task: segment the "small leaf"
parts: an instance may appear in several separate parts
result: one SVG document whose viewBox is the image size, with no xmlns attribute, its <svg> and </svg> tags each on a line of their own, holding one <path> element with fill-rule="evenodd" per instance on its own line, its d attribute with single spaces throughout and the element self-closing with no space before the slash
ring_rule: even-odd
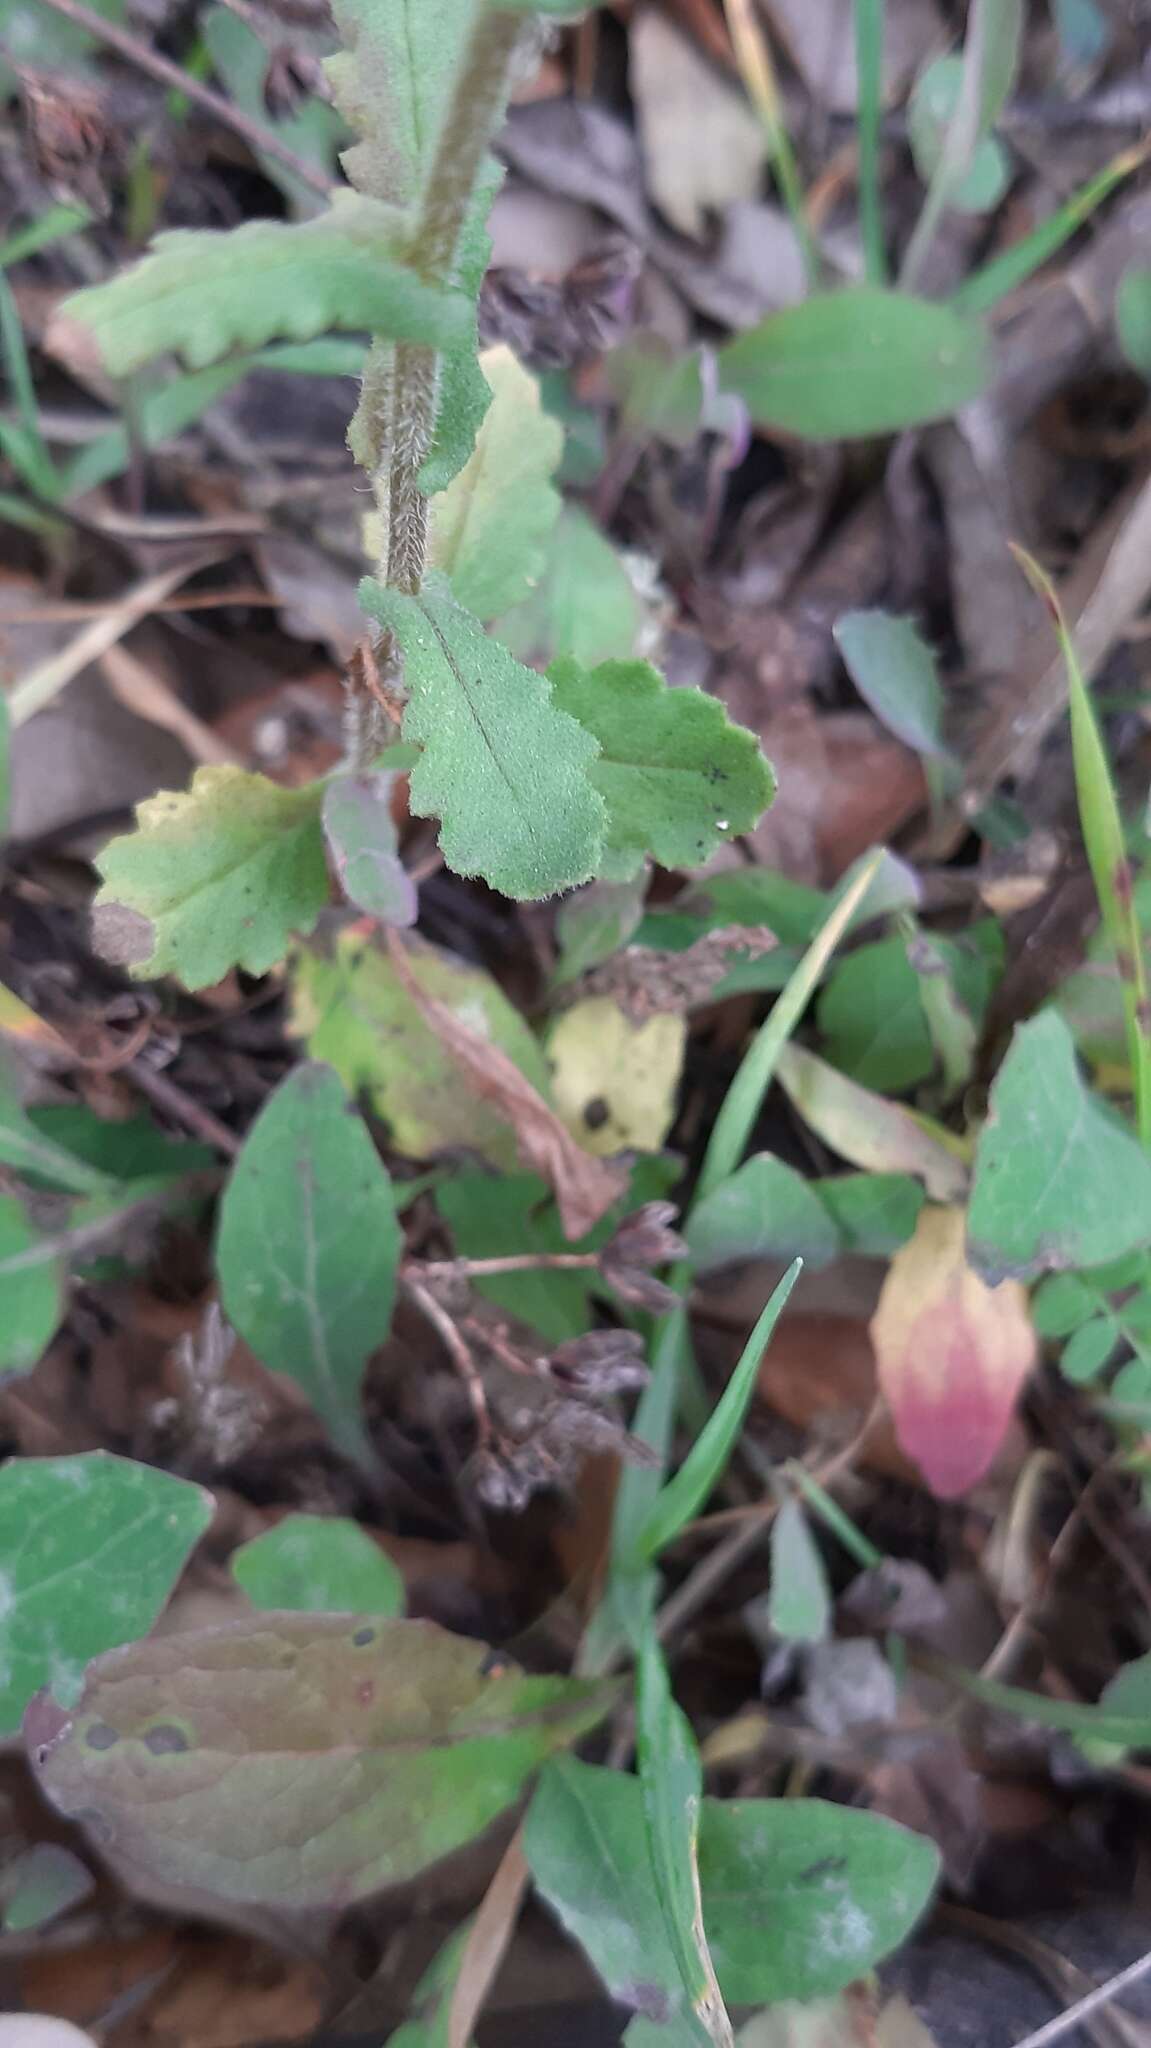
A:
<svg viewBox="0 0 1151 2048">
<path fill-rule="evenodd" d="M 1069 1335 L 1096 1313 L 1099 1305 L 1099 1290 L 1074 1273 L 1058 1273 L 1045 1278 L 1034 1291 L 1031 1298 L 1031 1310 L 1034 1326 L 1038 1335 L 1045 1338 L 1056 1338 Z"/>
<path fill-rule="evenodd" d="M 1086 1088 L 1077 1067 L 1071 1035 L 1061 1017 L 1049 1009 L 1016 1029 L 991 1091 L 989 1112 L 977 1144 L 969 1219 L 969 1243 L 973 1263 L 989 1281 L 1007 1275 L 1028 1279 L 1047 1269 L 1089 1268 L 1151 1243 L 1151 1161 L 1135 1139 Z"/>
<path fill-rule="evenodd" d="M 360 1382 L 367 1359 L 388 1334 L 401 1241 L 390 1181 L 361 1120 L 348 1103 L 338 1076 L 326 1065 L 307 1063 L 294 1070 L 266 1102 L 248 1135 L 221 1204 L 216 1259 L 224 1308 L 238 1331 L 265 1365 L 293 1379 L 319 1413 L 336 1443 L 357 1460 L 369 1455 L 360 1412 Z"/>
<path fill-rule="evenodd" d="M 1146 377 L 1151 377 L 1151 268 L 1136 264 L 1125 270 L 1116 292 L 1115 313 L 1119 342 L 1125 356 L 1134 369 Z"/>
<path fill-rule="evenodd" d="M 431 165 L 475 12 L 474 0 L 337 0 L 332 8 L 343 49 L 325 65 L 335 104 L 361 139 L 342 158 L 351 184 L 376 199 L 410 208 L 418 200 Z"/>
<path fill-rule="evenodd" d="M 430 540 L 430 562 L 448 576 L 456 602 L 486 622 L 522 601 L 537 581 L 546 562 L 544 543 L 558 516 L 561 501 L 550 480 L 563 452 L 563 429 L 541 409 L 538 383 L 504 346 L 485 352 L 480 365 L 493 396 L 469 460 L 433 504 Z"/>
<path fill-rule="evenodd" d="M 947 55 L 935 59 L 919 73 L 908 106 L 908 132 L 917 171 L 924 184 L 929 184 L 944 160 L 948 130 L 959 106 L 962 90 L 964 63 L 959 55 Z M 1001 144 L 994 136 L 985 133 L 976 138 L 969 162 L 962 175 L 947 184 L 947 205 L 959 211 L 976 214 L 990 211 L 1000 203 L 1010 182 L 1010 166 Z"/>
<path fill-rule="evenodd" d="M 615 1697 L 611 1686 L 554 1678 L 488 1674 L 486 1646 L 419 1621 L 282 1614 L 136 1643 L 91 1665 L 80 1704 L 44 1741 L 28 1729 L 33 1762 L 44 1794 L 65 1814 L 79 1816 L 113 1847 L 117 1865 L 146 1895 L 160 1885 L 227 1902 L 301 1911 L 336 1910 L 411 1878 L 478 1834 L 516 1799 L 529 1775 L 550 1755 L 596 1724 Z"/>
<path fill-rule="evenodd" d="M 961 1199 L 967 1187 L 967 1172 L 962 1160 L 931 1132 L 924 1120 L 851 1081 L 805 1049 L 790 1043 L 781 1051 L 776 1071 L 782 1087 L 811 1128 L 844 1159 L 868 1172 L 912 1174 L 923 1181 L 929 1195 L 940 1202 Z"/>
<path fill-rule="evenodd" d="M 547 681 L 521 665 L 430 580 L 419 599 L 368 582 L 360 587 L 363 607 L 394 633 L 403 648 L 410 699 L 404 718 L 404 736 L 424 749 L 410 779 L 410 806 L 415 815 L 441 818 L 440 844 L 448 864 L 460 875 L 478 875 L 514 899 L 536 900 L 589 879 L 598 866 L 604 826 L 604 804 L 588 778 L 598 749 L 594 737 L 554 704 Z"/>
<path fill-rule="evenodd" d="M 89 1870 L 71 1850 L 59 1843 L 41 1841 L 18 1853 L 0 1872 L 0 1925 L 8 1936 L 36 1931 L 60 1917 L 95 1889 L 95 1880 Z"/>
<path fill-rule="evenodd" d="M 801 305 L 773 314 L 719 351 L 721 386 L 745 400 L 756 423 L 817 440 L 875 436 L 950 414 L 979 394 L 986 384 L 990 365 L 986 337 L 980 322 L 939 304 L 867 285 L 811 295 Z"/>
<path fill-rule="evenodd" d="M 562 899 L 555 916 L 555 935 L 559 954 L 554 977 L 559 986 L 574 981 L 627 944 L 636 931 L 642 917 L 647 885 L 647 873 L 641 870 L 626 883 L 594 882 Z"/>
<path fill-rule="evenodd" d="M 1097 1378 L 1114 1353 L 1123 1333 L 1114 1318 L 1103 1315 L 1092 1318 L 1073 1332 L 1061 1355 L 1060 1368 L 1065 1378 L 1075 1384 L 1087 1384 Z"/>
<path fill-rule="evenodd" d="M 419 1159 L 463 1147 L 495 1166 L 510 1170 L 516 1163 L 515 1137 L 494 1106 L 482 1099 L 428 1025 L 385 954 L 359 931 L 345 930 L 336 937 L 330 956 L 301 949 L 293 959 L 292 1031 L 305 1039 L 310 1056 L 334 1066 L 350 1095 L 364 1093 L 388 1128 L 397 1152 Z M 549 1090 L 548 1070 L 537 1040 L 491 976 L 445 952 L 415 945 L 408 950 L 408 967 L 425 989 L 507 1053 L 541 1095 Z"/>
<path fill-rule="evenodd" d="M 887 1258 L 911 1237 L 924 1202 L 924 1191 L 917 1181 L 907 1174 L 878 1172 L 847 1174 L 821 1178 L 810 1184 L 835 1223 L 842 1237 L 842 1250 L 865 1257 Z"/>
<path fill-rule="evenodd" d="M 967 1262 L 965 1250 L 965 1215 L 961 1208 L 928 1207 L 922 1213 L 913 1239 L 894 1256 L 870 1327 L 881 1387 L 892 1413 L 901 1447 L 918 1463 L 935 1495 L 951 1499 L 969 1490 L 988 1471 L 1008 1427 L 1021 1389 L 1035 1361 L 1036 1343 L 1025 1287 L 1009 1279 L 992 1289 Z"/>
<path fill-rule="evenodd" d="M 884 1093 L 909 1091 L 931 1074 L 935 1064 L 934 1049 L 923 1006 L 920 984 L 903 939 L 895 935 L 860 947 L 834 965 L 818 997 L 817 1019 L 827 1058 L 859 1085 Z"/>
<path fill-rule="evenodd" d="M 934 655 L 909 619 L 877 610 L 856 610 L 841 615 L 834 628 L 835 640 L 857 690 L 874 713 L 891 732 L 922 757 L 940 756 L 946 752 L 942 730 L 943 696 Z"/>
<path fill-rule="evenodd" d="M 803 1264 L 797 1258 L 779 1282 L 754 1327 L 721 1398 L 692 1445 L 682 1465 L 656 1496 L 637 1538 L 635 1564 L 645 1564 L 655 1559 L 697 1512 L 723 1472 L 740 1433 L 764 1353 Z"/>
<path fill-rule="evenodd" d="M 157 237 L 148 256 L 109 282 L 80 291 L 64 302 L 55 320 L 87 329 L 95 338 L 102 368 L 119 378 L 159 356 L 176 352 L 194 370 L 238 349 L 254 349 L 277 338 L 304 341 L 330 330 L 372 333 L 440 349 L 467 341 L 472 311 L 462 294 L 422 279 L 403 260 L 403 223 L 396 214 L 369 197 L 339 195 L 327 213 L 298 224 L 253 221 L 225 232 L 176 230 Z"/>
<path fill-rule="evenodd" d="M 290 1515 L 234 1551 L 229 1565 L 234 1579 L 256 1607 L 284 1611 L 362 1613 L 392 1617 L 403 1612 L 404 1581 L 388 1556 L 357 1523 L 350 1520 L 298 1513 Z"/>
<path fill-rule="evenodd" d="M 215 1502 L 207 1491 L 158 1470 L 101 1452 L 50 1459 L 11 1459 L 0 1471 L 0 1734 L 15 1734 L 29 1699 L 41 1686 L 52 1686 L 68 1705 L 78 1690 L 86 1662 L 98 1653 L 144 1634 L 154 1623 L 189 1555 L 211 1520 Z"/>
<path fill-rule="evenodd" d="M 606 804 L 609 828 L 600 872 L 608 879 L 624 880 L 635 873 L 648 853 L 668 868 L 702 866 L 727 838 L 750 830 L 774 796 L 775 779 L 751 732 L 730 723 L 719 700 L 687 687 L 672 689 L 650 664 L 640 661 L 603 663 L 590 672 L 566 658 L 549 669 L 557 705 L 595 735 L 602 751 L 587 772 Z"/>
<path fill-rule="evenodd" d="M 831 1615 L 831 1596 L 823 1561 L 801 1504 L 791 1497 L 783 1502 L 772 1524 L 770 1540 L 771 1570 L 768 1618 L 775 1635 L 784 1641 L 814 1643 L 827 1638 Z"/>
<path fill-rule="evenodd" d="M 562 1012 L 552 1027 L 546 1042 L 556 1112 L 580 1145 L 597 1156 L 610 1157 L 624 1151 L 659 1152 L 673 1123 L 686 1040 L 686 1026 L 682 1017 L 664 1013 L 634 1023 L 611 997 L 605 996 L 578 1002 Z"/>
<path fill-rule="evenodd" d="M 558 657 L 571 657 L 586 669 L 611 658 L 626 659 L 633 655 L 641 627 L 641 607 L 637 592 L 618 553 L 580 506 L 566 502 L 550 537 L 543 573 L 532 595 L 497 622 L 498 635 L 521 660 L 547 664 Z"/>
<path fill-rule="evenodd" d="M 94 922 L 99 950 L 141 978 L 173 974 L 192 990 L 218 982 L 234 965 L 259 976 L 283 959 L 291 934 L 309 932 L 328 899 L 329 888 L 320 823 L 321 787 L 283 788 L 230 764 L 198 768 L 187 793 L 162 792 L 136 808 L 137 831 L 112 840 L 98 858 L 103 885 L 96 899 Z"/>
<path fill-rule="evenodd" d="M 323 830 L 342 885 L 351 902 L 378 920 L 405 927 L 415 924 L 418 909 L 416 889 L 400 858 L 395 824 L 391 810 L 391 795 L 395 779 L 391 773 L 355 773 L 350 771 L 334 777 L 325 788 L 322 809 Z"/>
<path fill-rule="evenodd" d="M 0 1194 L 0 1377 L 30 1371 L 40 1360 L 61 1319 L 64 1272 L 60 1254 L 31 1223 L 23 1203 L 14 1195 Z"/>
<path fill-rule="evenodd" d="M 840 1250 L 840 1233 L 813 1184 L 784 1162 L 767 1152 L 751 1156 L 736 1172 L 693 1206 L 684 1234 L 697 1272 L 705 1273 L 742 1260 L 766 1257 L 789 1259 L 798 1256 L 815 1268 L 828 1263 Z"/>
</svg>

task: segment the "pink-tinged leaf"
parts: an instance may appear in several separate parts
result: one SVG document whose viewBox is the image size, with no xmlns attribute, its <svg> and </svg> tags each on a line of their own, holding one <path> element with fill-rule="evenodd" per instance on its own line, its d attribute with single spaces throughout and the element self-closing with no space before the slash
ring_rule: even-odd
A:
<svg viewBox="0 0 1151 2048">
<path fill-rule="evenodd" d="M 334 777 L 325 790 L 322 812 L 324 833 L 342 886 L 350 901 L 376 919 L 405 927 L 415 924 L 417 913 L 417 891 L 399 856 L 396 829 L 391 809 L 391 797 L 396 777 L 388 772 L 347 773 Z"/>
<path fill-rule="evenodd" d="M 891 1409 L 901 1447 L 919 1464 L 932 1491 L 942 1499 L 966 1493 L 988 1470 L 1006 1433 L 1020 1391 L 1037 1353 L 1025 1286 L 1011 1279 L 990 1288 L 966 1261 L 965 1214 L 962 1208 L 928 1206 L 921 1212 L 914 1236 L 893 1258 L 871 1326 L 881 1387 Z"/>
<path fill-rule="evenodd" d="M 616 1696 L 612 1685 L 490 1671 L 487 1649 L 427 1622 L 282 1612 L 230 1625 L 138 1642 L 92 1662 L 79 1705 L 70 1713 L 39 1694 L 28 1709 L 24 1736 L 40 1787 L 58 1809 L 83 1823 L 124 1878 L 147 1896 L 158 1889 L 210 1910 L 211 1901 L 333 1911 L 414 1876 L 477 1835 L 516 1800 L 535 1768 L 598 1721 Z"/>
</svg>

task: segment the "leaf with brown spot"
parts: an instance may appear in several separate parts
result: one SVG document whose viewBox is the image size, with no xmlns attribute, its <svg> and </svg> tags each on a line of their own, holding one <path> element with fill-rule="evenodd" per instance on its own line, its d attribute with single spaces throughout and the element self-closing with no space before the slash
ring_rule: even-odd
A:
<svg viewBox="0 0 1151 2048">
<path fill-rule="evenodd" d="M 424 1622 L 279 1613 L 260 1619 L 136 1643 L 93 1662 L 76 1713 L 45 1720 L 43 1695 L 33 1705 L 26 1737 L 39 1786 L 60 1812 L 82 1819 L 124 1876 L 144 1893 L 158 1885 L 209 1901 L 331 1911 L 411 1878 L 481 1832 L 518 1797 L 532 1771 L 598 1721 L 615 1696 L 610 1685 L 520 1674 L 486 1675 L 487 1647 Z"/>
</svg>

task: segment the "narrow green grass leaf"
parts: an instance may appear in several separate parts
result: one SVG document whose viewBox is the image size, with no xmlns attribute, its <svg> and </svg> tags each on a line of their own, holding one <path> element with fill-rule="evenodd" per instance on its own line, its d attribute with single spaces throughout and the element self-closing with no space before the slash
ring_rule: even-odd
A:
<svg viewBox="0 0 1151 2048">
<path fill-rule="evenodd" d="M 854 0 L 854 25 L 858 90 L 857 131 L 859 202 L 867 284 L 882 287 L 888 278 L 883 223 L 880 155 L 883 111 L 883 53 L 885 22 L 885 0 Z"/>
<path fill-rule="evenodd" d="M 951 297 L 950 305 L 967 314 L 985 314 L 1023 284 L 1061 249 L 1115 189 L 1146 162 L 1151 143 L 1145 142 L 1124 151 L 1029 234 L 971 273 Z"/>
<path fill-rule="evenodd" d="M 226 1189 L 220 1212 L 216 1257 L 223 1308 L 262 1363 L 294 1380 L 321 1416 L 336 1444 L 361 1463 L 371 1457 L 360 1411 L 360 1388 L 365 1362 L 389 1331 L 401 1242 L 390 1179 L 333 1069 L 311 1062 L 296 1068 L 268 1099 L 252 1126 Z"/>
<path fill-rule="evenodd" d="M 720 1400 L 677 1472 L 657 1496 L 640 1532 L 635 1560 L 636 1567 L 652 1562 L 697 1513 L 721 1475 L 737 1442 L 754 1389 L 761 1361 L 779 1317 L 802 1268 L 802 1260 L 795 1259 L 775 1289 L 755 1325 Z"/>
</svg>

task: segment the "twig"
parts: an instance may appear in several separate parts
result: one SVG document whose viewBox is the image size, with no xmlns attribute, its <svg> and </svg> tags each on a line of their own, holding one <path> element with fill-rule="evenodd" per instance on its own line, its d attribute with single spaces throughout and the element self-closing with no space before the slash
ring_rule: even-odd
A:
<svg viewBox="0 0 1151 2048">
<path fill-rule="evenodd" d="M 1015 2044 L 1015 2048 L 1046 2048 L 1103 2006 L 1113 2001 L 1118 1994 L 1151 1972 L 1151 1950 L 1143 1956 L 1088 1993 L 1074 2004 Z"/>
<path fill-rule="evenodd" d="M 453 1319 L 428 1289 L 408 1272 L 403 1277 L 401 1283 L 404 1293 L 439 1335 L 467 1392 L 475 1421 L 479 1448 L 483 1448 L 491 1442 L 493 1431 L 481 1374 L 467 1345 Z"/>
<path fill-rule="evenodd" d="M 298 155 L 271 130 L 259 123 L 139 38 L 82 4 L 82 0 L 43 0 L 46 5 L 116 51 L 129 62 L 167 86 L 176 90 L 242 138 L 254 152 L 274 157 L 297 178 L 326 199 L 336 184 L 327 174 Z"/>
<path fill-rule="evenodd" d="M 203 1141 L 230 1158 L 235 1158 L 241 1150 L 241 1139 L 209 1111 L 198 1104 L 166 1075 L 159 1072 L 140 1059 L 133 1059 L 119 1069 L 144 1096 Z"/>
<path fill-rule="evenodd" d="M 598 1266 L 598 1253 L 525 1253 L 477 1260 L 464 1259 L 420 1261 L 417 1268 L 419 1275 L 426 1279 L 449 1279 L 456 1277 L 471 1279 L 521 1272 L 551 1270 L 555 1271 L 592 1270 Z"/>
<path fill-rule="evenodd" d="M 221 558 L 221 551 L 217 547 L 201 549 L 132 586 L 118 601 L 73 638 L 68 645 L 26 673 L 8 696 L 10 722 L 16 727 L 40 711 L 87 666 L 101 657 L 180 584 Z"/>
</svg>

